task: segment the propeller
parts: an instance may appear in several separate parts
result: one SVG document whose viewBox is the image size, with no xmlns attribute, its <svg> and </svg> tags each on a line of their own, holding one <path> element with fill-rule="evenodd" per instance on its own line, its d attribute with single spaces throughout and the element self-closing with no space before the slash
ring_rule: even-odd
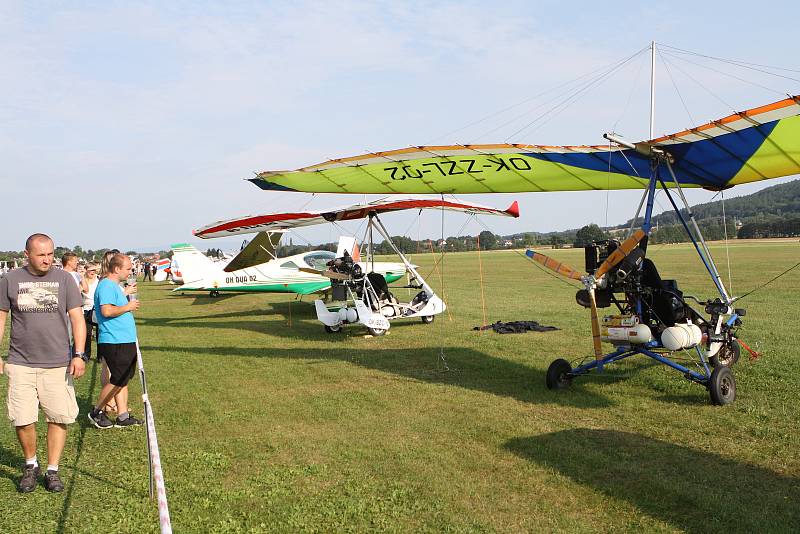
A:
<svg viewBox="0 0 800 534">
<path fill-rule="evenodd" d="M 632 251 L 637 247 L 639 243 L 646 235 L 644 231 L 639 229 L 619 245 L 597 269 L 593 275 L 596 281 L 598 280 L 618 264 Z"/>
<path fill-rule="evenodd" d="M 561 275 L 571 279 L 580 281 L 583 277 L 582 274 L 566 264 L 558 261 L 550 257 L 532 250 L 526 250 L 526 256 L 539 263 L 545 267 Z"/>
<path fill-rule="evenodd" d="M 530 250 L 526 250 L 526 256 L 555 272 L 570 279 L 583 281 L 589 296 L 593 346 L 596 359 L 600 360 L 603 356 L 601 344 L 600 331 L 595 292 L 599 280 L 607 273 L 617 265 L 635 249 L 646 234 L 643 230 L 639 229 L 619 245 L 592 274 L 582 275 L 572 267 L 540 253 Z"/>
</svg>

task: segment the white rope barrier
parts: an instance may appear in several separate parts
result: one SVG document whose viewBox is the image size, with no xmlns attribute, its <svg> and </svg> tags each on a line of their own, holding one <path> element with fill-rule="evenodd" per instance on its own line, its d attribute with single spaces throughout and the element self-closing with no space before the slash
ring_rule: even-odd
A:
<svg viewBox="0 0 800 534">
<path fill-rule="evenodd" d="M 153 498 L 154 486 L 157 499 L 161 534 L 172 534 L 172 530 L 166 494 L 165 483 L 162 471 L 154 417 L 148 395 L 144 367 L 138 341 L 136 345 L 137 351 L 137 362 L 142 390 L 142 399 L 144 406 L 144 410 L 149 458 L 150 486 L 150 497 Z"/>
</svg>

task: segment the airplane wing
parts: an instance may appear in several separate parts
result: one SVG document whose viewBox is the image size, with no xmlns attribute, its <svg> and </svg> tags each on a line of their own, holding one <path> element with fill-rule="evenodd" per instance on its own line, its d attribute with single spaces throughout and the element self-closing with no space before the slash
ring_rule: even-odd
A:
<svg viewBox="0 0 800 534">
<path fill-rule="evenodd" d="M 257 236 L 250 241 L 234 258 L 230 260 L 223 270 L 228 273 L 247 268 L 267 262 L 275 258 L 275 249 L 280 240 L 280 235 L 273 237 L 272 233 L 264 232 L 259 232 Z"/>
<path fill-rule="evenodd" d="M 511 217 L 519 217 L 519 209 L 516 201 L 504 211 L 474 204 L 438 199 L 403 199 L 399 200 L 383 199 L 365 204 L 359 204 L 325 212 L 306 212 L 266 214 L 216 222 L 194 231 L 194 236 L 202 238 L 214 238 L 240 234 L 272 231 L 327 223 L 365 218 L 371 213 L 382 213 L 413 209 L 439 209 L 485 215 L 495 215 Z"/>
<path fill-rule="evenodd" d="M 651 159 L 630 148 L 602 146 L 554 146 L 511 144 L 487 144 L 481 145 L 421 146 L 338 159 L 291 171 L 266 171 L 249 180 L 264 190 L 371 194 L 482 193 L 641 189 L 648 185 Z M 740 184 L 800 173 L 800 96 L 793 97 L 729 116 L 698 127 L 638 144 L 642 147 L 655 147 L 671 154 L 674 160 L 673 169 L 682 186 L 720 190 Z M 666 169 L 660 174 L 668 184 L 672 181 Z"/>
</svg>

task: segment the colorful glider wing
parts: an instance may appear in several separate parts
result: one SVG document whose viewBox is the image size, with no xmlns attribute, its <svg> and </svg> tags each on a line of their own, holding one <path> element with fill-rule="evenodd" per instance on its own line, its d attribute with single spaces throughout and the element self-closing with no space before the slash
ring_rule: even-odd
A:
<svg viewBox="0 0 800 534">
<path fill-rule="evenodd" d="M 439 209 L 451 211 L 458 211 L 480 215 L 495 215 L 513 217 L 519 217 L 519 209 L 516 200 L 507 210 L 499 210 L 478 205 L 438 199 L 411 199 L 393 200 L 383 199 L 371 203 L 355 205 L 339 209 L 323 212 L 278 213 L 244 217 L 230 220 L 217 222 L 195 231 L 194 235 L 201 238 L 214 238 L 240 234 L 270 231 L 321 224 L 328 222 L 342 221 L 365 218 L 372 213 L 382 213 L 412 209 Z"/>
<path fill-rule="evenodd" d="M 533 192 L 621 189 L 640 189 L 648 184 L 651 160 L 634 149 L 605 146 L 552 146 L 509 144 L 422 146 L 333 160 L 292 171 L 264 171 L 250 181 L 267 190 L 339 193 L 390 194 Z M 800 173 L 800 97 L 796 96 L 778 102 L 732 115 L 696 128 L 642 143 L 644 147 L 658 147 L 673 156 L 673 169 L 681 185 L 717 190 L 745 183 Z M 668 183 L 672 180 L 665 168 L 660 174 Z"/>
</svg>

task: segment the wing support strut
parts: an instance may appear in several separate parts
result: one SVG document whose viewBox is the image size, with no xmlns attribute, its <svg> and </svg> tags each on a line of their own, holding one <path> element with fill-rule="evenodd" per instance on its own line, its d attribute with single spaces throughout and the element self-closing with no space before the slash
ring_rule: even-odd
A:
<svg viewBox="0 0 800 534">
<path fill-rule="evenodd" d="M 693 243 L 695 248 L 709 273 L 723 300 L 729 307 L 733 301 L 727 292 L 709 249 L 702 234 L 691 209 L 686 199 L 679 182 L 672 168 L 671 164 L 667 159 L 666 163 L 673 182 L 683 203 L 697 237 L 697 240 L 690 230 L 684 217 L 681 213 L 674 200 L 665 183 L 659 178 L 660 183 L 672 205 L 675 212 Z M 698 245 L 698 238 L 700 242 Z"/>
<path fill-rule="evenodd" d="M 414 267 L 405 256 L 393 242 L 390 236 L 376 213 L 369 213 L 369 223 L 378 231 L 399 257 L 409 272 L 414 276 L 428 296 L 434 295 L 434 291 L 419 274 Z"/>
</svg>

